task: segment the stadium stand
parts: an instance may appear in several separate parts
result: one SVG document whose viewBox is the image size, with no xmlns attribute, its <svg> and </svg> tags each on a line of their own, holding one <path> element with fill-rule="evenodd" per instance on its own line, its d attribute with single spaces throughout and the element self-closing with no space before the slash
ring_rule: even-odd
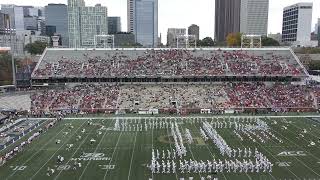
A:
<svg viewBox="0 0 320 180">
<path fill-rule="evenodd" d="M 3 114 L 0 112 L 0 125 L 4 123 L 3 122 L 6 118 L 7 120 L 7 116 Z"/>
<path fill-rule="evenodd" d="M 311 90 L 310 91 L 304 86 L 274 83 L 261 83 L 247 82 L 245 83 L 235 83 L 208 85 L 117 85 L 111 86 L 104 84 L 93 84 L 79 85 L 71 87 L 65 87 L 65 89 L 53 89 L 35 93 L 31 96 L 32 102 L 31 111 L 35 114 L 58 111 L 89 112 L 93 113 L 100 112 L 115 112 L 120 109 L 129 112 L 135 112 L 142 109 L 158 109 L 160 112 L 173 111 L 177 109 L 186 109 L 191 112 L 200 113 L 202 109 L 209 109 L 212 111 L 231 109 L 239 110 L 250 109 L 266 109 L 277 112 L 298 111 L 307 111 L 318 108 Z"/>
<path fill-rule="evenodd" d="M 42 80 L 59 79 L 63 79 L 67 82 L 72 82 L 76 79 L 85 79 L 100 78 L 98 82 L 109 80 L 104 78 L 119 78 L 121 82 L 145 82 L 152 82 L 154 78 L 165 78 L 169 79 L 176 78 L 201 78 L 188 80 L 190 81 L 206 81 L 203 77 L 211 78 L 234 77 L 242 76 L 253 77 L 302 77 L 306 76 L 306 72 L 301 64 L 289 49 L 258 49 L 254 50 L 228 49 L 199 49 L 195 50 L 169 49 L 141 49 L 135 50 L 131 49 L 119 50 L 97 50 L 51 49 L 45 51 L 34 71 L 32 75 L 33 80 Z M 133 78 L 144 78 L 149 80 L 135 79 Z"/>
<path fill-rule="evenodd" d="M 205 109 L 211 112 L 223 112 L 227 110 L 232 110 L 237 112 L 263 110 L 268 112 L 311 111 L 317 111 L 320 98 L 320 88 L 305 86 L 295 82 L 302 82 L 308 75 L 306 70 L 291 49 L 284 48 L 270 49 L 259 49 L 121 49 L 117 50 L 107 49 L 46 49 L 32 74 L 33 85 L 60 85 L 55 87 L 32 92 L 30 109 L 33 115 L 38 115 L 55 112 L 80 113 L 114 113 L 118 111 L 129 113 L 145 110 L 155 109 L 161 113 L 183 111 L 190 113 L 200 113 Z"/>
</svg>

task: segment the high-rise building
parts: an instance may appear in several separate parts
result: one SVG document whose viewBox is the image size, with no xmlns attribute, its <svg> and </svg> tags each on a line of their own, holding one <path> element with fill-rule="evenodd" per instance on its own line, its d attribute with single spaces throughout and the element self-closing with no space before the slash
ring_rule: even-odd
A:
<svg viewBox="0 0 320 180">
<path fill-rule="evenodd" d="M 119 32 L 121 33 L 114 34 L 114 45 L 116 48 L 131 47 L 135 44 L 135 39 L 133 34 L 131 33 L 127 33 Z"/>
<path fill-rule="evenodd" d="M 104 7 L 99 4 L 93 7 L 86 7 L 84 1 L 85 0 L 68 0 L 68 19 L 69 41 L 69 47 L 77 48 L 82 47 L 95 47 L 94 40 L 96 35 L 108 35 L 108 26 L 107 7 Z"/>
<path fill-rule="evenodd" d="M 24 27 L 24 8 L 19 6 L 15 6 L 14 9 L 14 19 L 16 32 L 19 34 L 21 32 L 25 30 Z"/>
<path fill-rule="evenodd" d="M 185 36 L 186 34 L 186 29 L 184 28 L 169 28 L 167 32 L 167 46 L 172 48 L 176 48 L 177 46 L 177 41 L 179 36 Z"/>
<path fill-rule="evenodd" d="M 266 36 L 268 31 L 268 20 L 269 4 L 269 0 L 241 0 L 240 21 L 240 32 L 245 34 L 252 35 L 261 35 Z"/>
<path fill-rule="evenodd" d="M 240 32 L 240 13 L 241 1 L 239 0 L 215 0 L 215 40 L 219 42 L 225 41 L 227 36 L 229 33 L 233 33 Z"/>
<path fill-rule="evenodd" d="M 37 20 L 37 31 L 41 32 L 40 33 L 40 35 L 45 35 L 46 33 L 46 29 L 45 28 L 46 24 L 45 21 L 45 17 L 38 17 Z"/>
<path fill-rule="evenodd" d="M 52 27 L 53 25 L 55 28 L 55 33 L 59 34 L 61 37 L 62 46 L 68 47 L 69 45 L 68 25 L 68 10 L 67 5 L 63 4 L 48 4 L 45 8 L 45 14 L 46 26 Z M 50 32 L 52 31 L 50 28 Z"/>
<path fill-rule="evenodd" d="M 115 34 L 119 32 L 121 32 L 121 18 L 119 17 L 108 17 L 108 34 Z"/>
<path fill-rule="evenodd" d="M 128 19 L 128 32 L 132 32 L 135 36 L 135 40 L 136 42 L 141 44 L 146 47 L 155 47 L 157 46 L 158 34 L 158 0 L 129 0 L 127 1 L 128 9 L 127 8 L 128 12 L 127 11 Z"/>
<path fill-rule="evenodd" d="M 12 52 L 14 55 L 15 56 L 22 56 L 24 55 L 24 51 L 25 39 L 23 35 L 11 34 L 6 34 L 4 35 L 0 35 L 0 47 L 10 47 Z"/>
<path fill-rule="evenodd" d="M 294 42 L 299 42 L 302 44 L 305 42 L 310 42 L 311 38 L 311 31 L 312 15 L 313 3 L 298 3 L 284 8 L 283 13 L 282 37 L 282 41 L 291 43 Z"/>
<path fill-rule="evenodd" d="M 39 9 L 37 8 L 31 7 L 33 8 L 30 8 L 28 9 L 29 13 L 28 11 L 28 16 L 33 16 L 38 17 L 39 15 Z"/>
<path fill-rule="evenodd" d="M 56 26 L 45 26 L 45 35 L 50 37 L 55 35 L 56 33 Z"/>
<path fill-rule="evenodd" d="M 6 14 L 5 14 L 0 11 L 0 34 L 4 34 L 6 29 L 5 23 L 6 21 L 5 22 L 6 16 Z"/>
<path fill-rule="evenodd" d="M 23 8 L 23 16 L 30 16 L 30 11 L 29 10 L 35 7 L 32 6 L 18 6 Z"/>
<path fill-rule="evenodd" d="M 320 18 L 318 18 L 318 24 L 317 22 L 318 26 L 317 30 L 319 31 L 317 33 L 318 37 L 317 35 L 318 39 L 318 47 L 320 47 Z"/>
<path fill-rule="evenodd" d="M 199 39 L 199 31 L 200 29 L 198 28 L 200 27 L 194 24 L 192 24 L 192 25 L 188 27 L 188 35 L 195 35 L 197 42 Z"/>
<path fill-rule="evenodd" d="M 38 24 L 37 19 L 39 18 L 32 16 L 25 16 L 24 19 L 24 29 L 27 30 L 32 30 L 37 31 L 38 29 Z"/>
<path fill-rule="evenodd" d="M 1 7 L 1 12 L 5 14 L 8 14 L 10 19 L 9 22 L 10 23 L 8 27 L 12 29 L 16 28 L 15 27 L 15 21 L 14 23 L 15 18 L 14 13 L 14 9 L 15 5 L 11 4 L 2 4 Z"/>
</svg>

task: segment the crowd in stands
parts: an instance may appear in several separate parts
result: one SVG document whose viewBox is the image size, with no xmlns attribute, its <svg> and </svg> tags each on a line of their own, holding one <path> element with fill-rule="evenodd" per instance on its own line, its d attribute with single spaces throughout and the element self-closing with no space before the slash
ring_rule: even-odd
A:
<svg viewBox="0 0 320 180">
<path fill-rule="evenodd" d="M 97 112 L 94 110 L 111 110 L 126 109 L 130 110 L 141 109 L 226 109 L 249 108 L 287 109 L 292 109 L 317 108 L 317 100 L 320 99 L 320 89 L 310 89 L 304 86 L 276 83 L 259 83 L 248 82 L 246 83 L 224 83 L 212 85 L 116 85 L 112 86 L 104 84 L 93 84 L 79 85 L 67 88 L 38 91 L 31 96 L 32 101 L 31 112 L 35 114 L 60 110 L 66 110 L 71 109 L 88 112 Z"/>
<path fill-rule="evenodd" d="M 31 95 L 31 112 L 34 114 L 38 114 L 42 112 L 47 112 L 59 110 L 81 109 L 86 111 L 100 109 L 113 109 L 116 107 L 116 103 L 119 92 L 118 86 L 109 86 L 105 84 L 96 85 L 90 84 L 83 85 L 78 85 L 71 87 L 63 89 L 57 89 L 45 90 L 35 93 Z"/>
<path fill-rule="evenodd" d="M 180 50 L 173 49 L 169 50 L 157 50 L 111 51 L 107 53 L 103 53 L 98 51 L 72 51 L 64 52 L 48 51 L 37 68 L 34 72 L 33 77 L 43 78 L 54 77 L 133 77 L 168 76 L 172 77 L 179 76 L 202 76 L 233 75 L 280 76 L 284 75 L 297 76 L 304 75 L 303 69 L 294 58 L 290 51 L 279 52 L 265 51 L 251 51 L 197 50 Z"/>
<path fill-rule="evenodd" d="M 157 109 L 170 108 L 184 108 L 207 107 L 217 107 L 222 106 L 225 100 L 225 94 L 222 86 L 195 85 L 156 85 L 158 86 L 150 85 L 125 85 L 121 87 L 121 92 L 119 104 L 119 109 L 132 109 L 136 108 L 141 109 L 148 109 L 153 108 Z"/>
<path fill-rule="evenodd" d="M 317 103 L 320 104 L 320 87 L 313 87 L 313 91 L 312 89 L 313 94 L 316 99 Z"/>
<path fill-rule="evenodd" d="M 299 86 L 284 84 L 274 84 L 270 85 L 263 83 L 239 83 L 237 84 L 230 84 L 226 89 L 228 96 L 230 100 L 229 102 L 231 107 L 238 107 L 261 108 L 310 108 L 315 107 L 314 99 L 308 89 L 304 86 Z"/>
</svg>

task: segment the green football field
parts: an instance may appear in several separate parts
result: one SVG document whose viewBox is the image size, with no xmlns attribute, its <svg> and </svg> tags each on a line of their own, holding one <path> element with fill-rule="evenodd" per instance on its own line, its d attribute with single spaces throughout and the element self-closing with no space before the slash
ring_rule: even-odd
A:
<svg viewBox="0 0 320 180">
<path fill-rule="evenodd" d="M 292 117 L 213 117 L 117 117 L 84 119 L 70 118 L 64 120 L 43 134 L 20 153 L 0 168 L 0 179 L 21 180 L 33 179 L 38 180 L 50 179 L 73 180 L 150 180 L 171 180 L 183 178 L 187 180 L 191 177 L 195 180 L 206 179 L 210 177 L 220 179 L 251 179 L 255 180 L 262 179 L 292 179 L 320 180 L 320 118 Z M 182 173 L 179 169 L 179 160 L 207 161 L 220 160 L 254 160 L 254 158 L 242 157 L 232 157 L 222 156 L 217 146 L 210 139 L 206 141 L 201 135 L 200 128 L 203 128 L 203 122 L 208 122 L 232 149 L 256 149 L 269 159 L 273 165 L 272 172 L 260 170 L 259 172 L 239 172 L 229 171 L 225 169 L 221 172 L 186 172 Z M 166 126 L 172 122 L 176 122 L 183 137 L 183 142 L 187 151 L 186 156 L 181 159 L 176 159 L 164 157 L 164 161 L 170 160 L 177 164 L 176 172 L 152 173 L 148 167 L 151 163 L 152 149 L 159 150 L 161 163 L 162 151 L 172 151 L 175 147 L 170 127 Z M 269 128 L 267 132 L 255 130 L 249 135 L 240 130 L 235 130 L 235 123 L 255 126 L 257 120 L 265 122 Z M 188 128 L 192 137 L 192 144 L 188 143 L 185 134 Z M 58 162 L 58 156 L 64 156 L 64 162 Z M 114 129 L 119 121 L 120 129 Z"/>
</svg>

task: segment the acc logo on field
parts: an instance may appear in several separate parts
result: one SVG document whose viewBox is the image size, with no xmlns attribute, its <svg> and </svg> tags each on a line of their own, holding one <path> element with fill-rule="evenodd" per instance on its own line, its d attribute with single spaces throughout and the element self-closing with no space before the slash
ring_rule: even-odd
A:
<svg viewBox="0 0 320 180">
<path fill-rule="evenodd" d="M 109 161 L 112 159 L 109 157 L 105 157 L 105 154 L 103 153 L 84 153 L 79 157 L 81 158 L 71 158 L 72 161 L 92 161 L 90 160 L 97 161 Z"/>
<path fill-rule="evenodd" d="M 104 157 L 104 153 L 85 153 L 79 157 L 83 158 L 99 158 Z"/>
<path fill-rule="evenodd" d="M 70 169 L 70 165 L 59 165 L 57 168 L 58 171 L 61 171 L 65 170 L 65 171 Z"/>
<path fill-rule="evenodd" d="M 111 170 L 115 169 L 115 165 L 100 165 L 98 166 L 102 168 L 100 169 L 107 170 Z"/>
<path fill-rule="evenodd" d="M 280 153 L 276 156 L 308 156 L 303 152 L 305 151 L 284 151 Z"/>
<path fill-rule="evenodd" d="M 281 167 L 287 167 L 291 166 L 291 162 L 277 162 L 278 166 Z"/>
</svg>

